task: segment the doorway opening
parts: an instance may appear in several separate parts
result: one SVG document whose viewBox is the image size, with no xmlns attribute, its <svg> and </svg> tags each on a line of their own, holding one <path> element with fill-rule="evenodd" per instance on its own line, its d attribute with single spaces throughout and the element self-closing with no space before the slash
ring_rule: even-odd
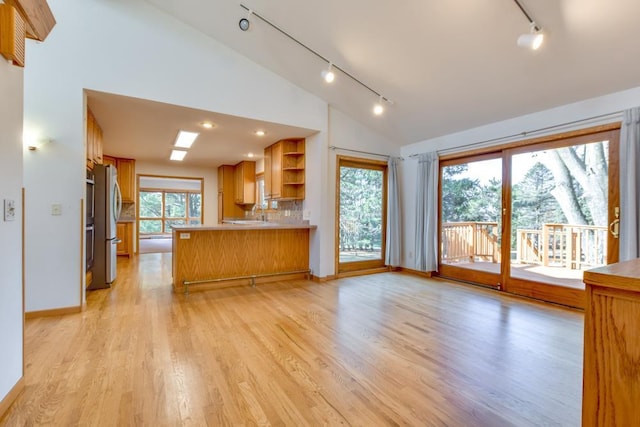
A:
<svg viewBox="0 0 640 427">
<path fill-rule="evenodd" d="M 387 162 L 341 156 L 337 157 L 337 214 L 336 237 L 336 270 L 338 274 L 360 270 L 366 270 L 384 267 L 386 227 L 387 173 Z"/>
<path fill-rule="evenodd" d="M 155 253 L 172 252 L 172 225 L 195 225 L 202 224 L 203 212 L 203 179 L 178 177 L 146 175 L 138 175 L 138 202 L 137 229 L 139 253 Z"/>
</svg>

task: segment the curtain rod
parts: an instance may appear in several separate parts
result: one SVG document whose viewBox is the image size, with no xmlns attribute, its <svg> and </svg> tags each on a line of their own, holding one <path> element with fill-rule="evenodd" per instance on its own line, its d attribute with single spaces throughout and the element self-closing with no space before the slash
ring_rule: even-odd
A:
<svg viewBox="0 0 640 427">
<path fill-rule="evenodd" d="M 522 138 L 545 132 L 551 130 L 557 130 L 565 127 L 583 123 L 584 124 L 591 121 L 608 118 L 614 118 L 623 113 L 623 110 L 613 112 L 599 115 L 598 115 L 583 119 L 567 122 L 561 124 L 539 128 L 534 130 L 521 132 L 509 135 L 488 139 L 450 148 L 435 151 L 438 154 L 449 154 L 458 152 L 464 149 L 490 147 L 493 143 L 504 142 L 520 137 Z M 424 153 L 417 153 L 407 156 L 411 158 L 414 158 Z"/>
<path fill-rule="evenodd" d="M 371 155 L 388 158 L 393 157 L 390 155 L 377 153 L 358 150 L 345 148 L 334 146 L 329 146 L 329 149 L 334 150 L 332 151 L 338 150 L 356 153 Z M 400 157 L 397 158 L 404 161 L 404 158 Z"/>
</svg>

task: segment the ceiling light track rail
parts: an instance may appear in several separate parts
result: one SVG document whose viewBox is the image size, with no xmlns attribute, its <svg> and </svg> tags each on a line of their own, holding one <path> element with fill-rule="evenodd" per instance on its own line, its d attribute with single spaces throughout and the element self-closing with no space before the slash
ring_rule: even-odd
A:
<svg viewBox="0 0 640 427">
<path fill-rule="evenodd" d="M 519 1 L 520 0 L 513 0 L 527 19 L 532 26 L 533 24 L 535 32 L 536 31 L 540 31 L 541 29 L 535 22 Z"/>
<path fill-rule="evenodd" d="M 375 90 L 360 80 L 319 53 L 294 37 L 258 13 L 241 3 L 240 6 L 247 11 L 251 15 L 256 17 L 303 48 L 320 59 L 331 65 L 332 68 L 337 70 L 351 79 L 386 102 L 393 105 L 393 101 L 385 97 L 379 92 Z"/>
</svg>

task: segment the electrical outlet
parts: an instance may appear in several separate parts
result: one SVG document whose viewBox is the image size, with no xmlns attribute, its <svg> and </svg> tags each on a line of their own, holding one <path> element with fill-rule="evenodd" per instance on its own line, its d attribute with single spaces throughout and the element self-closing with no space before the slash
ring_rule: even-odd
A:
<svg viewBox="0 0 640 427">
<path fill-rule="evenodd" d="M 190 239 L 190 233 L 180 233 L 180 239 Z"/>
<path fill-rule="evenodd" d="M 15 206 L 15 200 L 5 199 L 4 202 L 4 221 L 11 221 L 15 220 L 15 213 L 16 215 Z"/>
</svg>

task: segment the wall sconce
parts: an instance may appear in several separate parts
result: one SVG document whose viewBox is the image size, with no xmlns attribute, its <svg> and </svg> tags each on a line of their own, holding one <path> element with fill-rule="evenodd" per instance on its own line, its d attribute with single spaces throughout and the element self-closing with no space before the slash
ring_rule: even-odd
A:
<svg viewBox="0 0 640 427">
<path fill-rule="evenodd" d="M 45 138 L 43 139 L 39 139 L 34 142 L 35 143 L 30 143 L 27 147 L 29 151 L 36 151 L 39 149 L 41 149 L 46 145 L 54 141 L 51 139 Z"/>
</svg>

